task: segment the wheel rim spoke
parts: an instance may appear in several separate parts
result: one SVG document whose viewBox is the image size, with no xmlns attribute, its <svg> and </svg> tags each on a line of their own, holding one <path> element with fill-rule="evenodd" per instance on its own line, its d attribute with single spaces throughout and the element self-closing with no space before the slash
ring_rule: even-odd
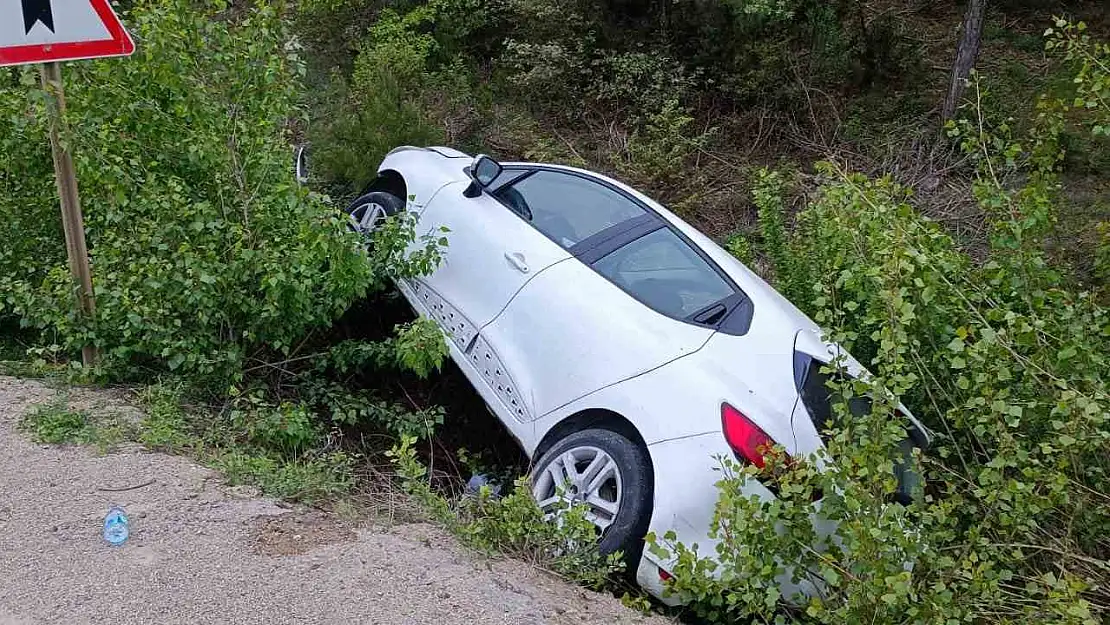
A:
<svg viewBox="0 0 1110 625">
<path fill-rule="evenodd" d="M 611 461 L 608 455 L 601 453 L 597 453 L 586 468 L 579 477 L 582 485 L 587 487 L 586 490 L 591 491 L 593 490 L 592 486 L 595 480 L 603 473 L 605 469 Z"/>
<path fill-rule="evenodd" d="M 617 468 L 616 463 L 605 454 L 603 462 L 598 464 L 603 465 L 590 480 L 585 489 L 587 493 L 594 494 L 609 480 L 615 478 L 617 474 Z"/>
<path fill-rule="evenodd" d="M 565 487 L 569 485 L 577 486 L 580 480 L 576 467 L 577 460 L 574 454 L 574 449 L 563 454 L 561 458 L 561 464 L 563 471 L 563 481 L 562 486 Z"/>
<path fill-rule="evenodd" d="M 546 469 L 552 481 L 551 492 L 558 494 L 561 491 L 567 487 L 567 478 L 566 473 L 560 462 L 554 462 Z"/>
<path fill-rule="evenodd" d="M 357 232 L 365 236 L 370 236 L 386 218 L 386 213 L 384 207 L 374 202 L 361 205 L 350 211 L 349 218 L 352 228 Z"/>
<path fill-rule="evenodd" d="M 382 207 L 377 204 L 371 204 L 365 213 L 362 222 L 363 228 L 369 230 L 376 226 L 382 214 Z"/>
<path fill-rule="evenodd" d="M 609 527 L 612 523 L 612 519 L 603 519 L 591 510 L 587 510 L 583 515 L 585 519 L 603 531 Z"/>
<path fill-rule="evenodd" d="M 555 495 L 539 501 L 537 503 L 538 507 L 543 511 L 547 512 L 548 511 L 564 500 L 562 497 Z"/>
<path fill-rule="evenodd" d="M 602 511 L 611 517 L 615 516 L 619 509 L 619 504 L 614 501 L 609 501 L 604 499 L 597 495 L 590 495 L 587 499 L 587 503 L 594 509 Z"/>
</svg>

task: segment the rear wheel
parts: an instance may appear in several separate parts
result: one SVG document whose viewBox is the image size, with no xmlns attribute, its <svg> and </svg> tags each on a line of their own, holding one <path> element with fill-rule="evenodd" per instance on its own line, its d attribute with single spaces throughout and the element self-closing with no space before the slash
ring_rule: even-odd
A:
<svg viewBox="0 0 1110 625">
<path fill-rule="evenodd" d="M 404 210 L 406 204 L 403 199 L 384 191 L 372 191 L 354 200 L 348 207 L 347 212 L 351 229 L 365 237 L 368 243 L 374 232 L 385 222 L 387 218 Z"/>
<path fill-rule="evenodd" d="M 621 434 L 606 429 L 587 429 L 572 434 L 559 441 L 539 458 L 532 475 L 533 495 L 542 510 L 553 513 L 567 504 L 587 506 L 586 516 L 598 529 L 600 551 L 606 555 L 621 550 L 629 566 L 635 566 L 642 552 L 643 540 L 650 518 L 652 507 L 652 480 L 651 467 L 646 449 Z"/>
</svg>

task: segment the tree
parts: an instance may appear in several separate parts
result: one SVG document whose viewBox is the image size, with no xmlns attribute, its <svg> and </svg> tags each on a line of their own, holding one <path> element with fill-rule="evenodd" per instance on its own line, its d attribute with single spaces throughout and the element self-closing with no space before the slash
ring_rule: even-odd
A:
<svg viewBox="0 0 1110 625">
<path fill-rule="evenodd" d="M 985 11 L 987 0 L 969 0 L 967 9 L 961 29 L 961 34 L 951 74 L 950 84 L 942 108 L 942 123 L 953 117 L 967 84 L 968 77 L 975 65 L 980 49 L 983 19 Z"/>
</svg>

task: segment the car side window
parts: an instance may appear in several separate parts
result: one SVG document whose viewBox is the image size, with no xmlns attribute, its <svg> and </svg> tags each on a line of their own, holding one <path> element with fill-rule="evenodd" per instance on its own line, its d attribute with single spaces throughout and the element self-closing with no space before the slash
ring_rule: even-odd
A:
<svg viewBox="0 0 1110 625">
<path fill-rule="evenodd" d="M 736 291 L 716 270 L 673 231 L 664 227 L 636 239 L 606 255 L 592 265 L 596 270 L 644 304 L 661 313 L 677 319 L 685 319 L 698 312 L 733 295 Z"/>
<path fill-rule="evenodd" d="M 610 227 L 646 214 L 645 209 L 623 195 L 599 183 L 573 174 L 544 170 L 540 170 L 516 182 L 496 190 L 493 194 L 514 212 L 531 223 L 544 234 L 565 248 L 569 248 L 589 237 Z"/>
</svg>

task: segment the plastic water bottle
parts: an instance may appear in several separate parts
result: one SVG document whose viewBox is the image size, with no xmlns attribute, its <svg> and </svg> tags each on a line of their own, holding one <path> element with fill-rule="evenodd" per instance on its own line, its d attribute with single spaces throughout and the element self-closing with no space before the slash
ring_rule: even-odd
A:
<svg viewBox="0 0 1110 625">
<path fill-rule="evenodd" d="M 129 523 L 128 518 L 122 507 L 114 506 L 109 511 L 104 520 L 103 538 L 110 544 L 114 546 L 120 545 L 128 539 L 129 535 Z"/>
</svg>

